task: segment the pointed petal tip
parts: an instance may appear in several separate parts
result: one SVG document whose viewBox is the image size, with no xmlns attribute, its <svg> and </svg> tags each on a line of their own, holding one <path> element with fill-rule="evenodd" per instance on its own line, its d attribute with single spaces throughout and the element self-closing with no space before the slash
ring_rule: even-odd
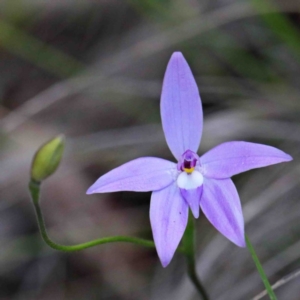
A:
<svg viewBox="0 0 300 300">
<path fill-rule="evenodd" d="M 237 236 L 238 237 L 233 237 L 229 238 L 228 236 L 224 236 L 229 239 L 232 243 L 241 248 L 245 248 L 246 247 L 246 243 L 245 238 Z"/>
<path fill-rule="evenodd" d="M 287 153 L 281 150 L 277 149 L 278 150 L 279 150 L 281 155 L 279 156 L 281 160 L 280 162 L 279 160 L 279 164 L 281 162 L 285 162 L 292 161 L 293 159 L 293 157 Z"/>
<path fill-rule="evenodd" d="M 195 211 L 192 211 L 192 213 L 195 219 L 198 219 L 200 214 L 199 215 L 199 210 Z"/>
<path fill-rule="evenodd" d="M 164 268 L 166 268 L 169 264 L 171 260 L 170 259 L 166 259 L 164 260 L 162 259 L 160 260 L 163 267 Z"/>
<path fill-rule="evenodd" d="M 174 51 L 171 57 L 171 59 L 175 59 L 184 58 L 183 54 L 181 54 L 183 53 L 179 51 L 175 51 L 175 53 Z"/>
<path fill-rule="evenodd" d="M 245 242 L 239 247 L 245 248 L 246 247 L 246 243 Z"/>
<path fill-rule="evenodd" d="M 92 187 L 92 186 L 89 188 L 88 189 L 86 192 L 87 195 L 93 194 L 95 192 L 93 188 Z"/>
<path fill-rule="evenodd" d="M 172 255 L 170 255 L 167 253 L 160 253 L 160 255 L 157 251 L 159 258 L 159 259 L 163 268 L 166 268 L 171 262 L 175 254 L 174 252 Z"/>
<path fill-rule="evenodd" d="M 279 161 L 277 162 L 279 163 L 284 162 L 288 162 L 293 160 L 293 157 L 290 155 L 282 151 L 282 154 Z"/>
<path fill-rule="evenodd" d="M 241 239 L 243 240 L 236 241 L 235 244 L 240 247 L 243 248 L 247 247 L 246 246 L 246 244 L 245 239 Z"/>
<path fill-rule="evenodd" d="M 173 53 L 170 59 L 169 63 L 174 64 L 172 63 L 176 63 L 185 62 L 183 63 L 187 64 L 186 60 L 182 53 L 183 52 L 177 51 Z"/>
<path fill-rule="evenodd" d="M 156 250 L 160 261 L 163 268 L 166 268 L 170 263 L 175 253 L 174 253 L 171 255 L 168 254 L 167 251 L 158 251 L 157 247 Z"/>
</svg>

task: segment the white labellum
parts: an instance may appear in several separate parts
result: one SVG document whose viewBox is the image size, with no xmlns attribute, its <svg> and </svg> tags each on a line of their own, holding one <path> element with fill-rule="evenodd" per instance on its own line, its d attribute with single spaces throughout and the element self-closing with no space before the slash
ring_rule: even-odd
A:
<svg viewBox="0 0 300 300">
<path fill-rule="evenodd" d="M 203 177 L 201 173 L 195 170 L 192 173 L 188 174 L 185 172 L 181 172 L 178 177 L 177 180 L 177 184 L 179 188 L 188 190 L 197 188 L 203 184 Z"/>
</svg>

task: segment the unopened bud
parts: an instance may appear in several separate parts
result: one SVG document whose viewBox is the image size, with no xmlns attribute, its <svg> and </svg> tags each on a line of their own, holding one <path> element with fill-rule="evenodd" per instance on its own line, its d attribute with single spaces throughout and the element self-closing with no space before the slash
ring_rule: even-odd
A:
<svg viewBox="0 0 300 300">
<path fill-rule="evenodd" d="M 39 148 L 34 157 L 32 162 L 31 169 L 31 179 L 37 182 L 40 182 L 48 177 L 54 173 L 59 165 L 64 151 L 65 139 L 63 135 L 59 135 L 46 143 Z"/>
</svg>

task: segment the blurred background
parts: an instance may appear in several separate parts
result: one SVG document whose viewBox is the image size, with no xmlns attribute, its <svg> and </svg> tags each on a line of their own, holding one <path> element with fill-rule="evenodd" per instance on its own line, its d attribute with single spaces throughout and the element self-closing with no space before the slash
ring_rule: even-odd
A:
<svg viewBox="0 0 300 300">
<path fill-rule="evenodd" d="M 192 0 L 76 0 L 0 0 L 0 191 L 0 299 L 65 299 L 170 300 L 197 299 L 194 288 L 187 279 L 184 258 L 178 253 L 168 268 L 163 269 L 154 250 L 126 244 L 109 244 L 72 254 L 59 253 L 44 245 L 39 235 L 33 208 L 27 190 L 31 160 L 38 146 L 59 133 L 67 135 L 67 146 L 63 161 L 57 172 L 43 184 L 41 204 L 50 236 L 59 243 L 72 244 L 110 235 L 127 235 L 152 238 L 149 219 L 150 193 L 116 193 L 87 196 L 84 191 L 103 173 L 129 160 L 142 156 L 156 156 L 174 160 L 164 140 L 160 119 L 159 104 L 163 75 L 172 51 L 182 51 L 193 71 L 200 89 L 204 110 L 204 132 L 199 152 L 201 154 L 220 143 L 232 140 L 244 140 L 276 146 L 294 157 L 293 162 L 247 172 L 233 178 L 241 197 L 247 232 L 272 283 L 300 267 L 300 163 L 299 159 L 300 133 L 300 1 Z M 235 246 L 218 233 L 201 214 L 197 224 L 197 271 L 213 300 L 228 300 L 251 299 L 264 289 L 248 251 Z M 278 299 L 297 300 L 300 294 L 299 278 L 278 289 Z"/>
</svg>

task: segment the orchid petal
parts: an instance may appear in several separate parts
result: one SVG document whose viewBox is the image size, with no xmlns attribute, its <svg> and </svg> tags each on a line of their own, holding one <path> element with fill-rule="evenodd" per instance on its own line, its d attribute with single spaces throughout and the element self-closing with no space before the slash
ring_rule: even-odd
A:
<svg viewBox="0 0 300 300">
<path fill-rule="evenodd" d="M 124 191 L 155 191 L 164 188 L 172 183 L 175 179 L 177 171 L 175 163 L 163 159 L 152 157 L 144 157 L 133 160 L 114 169 L 102 176 L 88 189 L 87 194 L 111 192 Z"/>
<path fill-rule="evenodd" d="M 292 160 L 291 156 L 276 148 L 269 146 L 260 144 L 245 142 L 233 141 L 235 142 L 227 142 L 219 145 L 209 151 L 200 158 L 200 160 L 203 170 L 203 175 L 210 178 L 228 178 L 232 176 L 251 169 L 263 167 Z"/>
<path fill-rule="evenodd" d="M 214 227 L 232 242 L 241 247 L 245 247 L 244 227 L 244 223 L 240 200 L 236 189 L 231 179 L 218 180 L 205 178 L 203 186 L 203 190 L 202 197 L 200 201 L 200 206 L 203 212 Z"/>
<path fill-rule="evenodd" d="M 176 183 L 175 183 L 163 189 L 152 193 L 150 208 L 150 218 L 153 235 L 158 255 L 163 266 L 166 267 L 170 262 L 176 250 L 186 228 L 188 219 L 188 206 L 186 202 L 182 197 Z"/>
<path fill-rule="evenodd" d="M 199 187 L 194 189 L 180 189 L 181 194 L 188 204 L 192 212 L 194 217 L 197 218 L 199 217 L 200 211 L 199 206 L 202 193 L 203 189 L 203 185 Z"/>
<path fill-rule="evenodd" d="M 202 133 L 203 121 L 202 107 L 198 88 L 192 73 L 186 61 L 180 52 L 175 52 L 172 56 L 169 62 L 165 73 L 161 98 L 161 115 L 163 128 L 168 146 L 175 157 L 178 161 L 182 155 L 187 149 L 197 152 L 200 142 Z"/>
</svg>

